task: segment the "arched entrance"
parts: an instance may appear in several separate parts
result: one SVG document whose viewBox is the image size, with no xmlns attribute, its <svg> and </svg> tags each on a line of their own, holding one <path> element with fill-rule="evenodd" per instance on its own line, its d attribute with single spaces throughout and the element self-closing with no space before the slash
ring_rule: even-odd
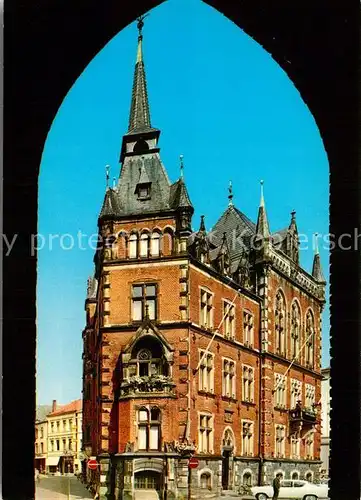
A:
<svg viewBox="0 0 361 500">
<path fill-rule="evenodd" d="M 137 500 L 145 499 L 153 500 L 157 500 L 161 498 L 162 481 L 162 477 L 161 473 L 156 471 L 150 470 L 142 470 L 134 474 L 134 498 Z"/>
<path fill-rule="evenodd" d="M 234 436 L 233 432 L 230 428 L 226 428 L 223 435 L 222 446 L 222 489 L 225 490 L 231 489 L 233 485 L 233 460 L 234 440 Z"/>
</svg>

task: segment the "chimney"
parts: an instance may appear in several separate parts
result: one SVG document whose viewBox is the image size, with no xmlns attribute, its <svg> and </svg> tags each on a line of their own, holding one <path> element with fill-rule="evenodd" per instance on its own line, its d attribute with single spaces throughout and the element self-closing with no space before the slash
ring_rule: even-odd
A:
<svg viewBox="0 0 361 500">
<path fill-rule="evenodd" d="M 55 412 L 56 410 L 57 404 L 56 400 L 53 400 L 52 407 L 52 412 Z"/>
</svg>

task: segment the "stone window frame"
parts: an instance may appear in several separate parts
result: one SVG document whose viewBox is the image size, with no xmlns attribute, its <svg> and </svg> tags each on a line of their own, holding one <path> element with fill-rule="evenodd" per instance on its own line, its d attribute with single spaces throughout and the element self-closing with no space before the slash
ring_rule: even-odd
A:
<svg viewBox="0 0 361 500">
<path fill-rule="evenodd" d="M 253 486 L 253 477 L 254 475 L 252 470 L 248 468 L 243 470 L 241 478 L 241 484 L 243 485 L 247 484 L 244 482 L 244 478 L 246 474 L 250 475 L 251 479 L 251 486 Z"/>
<path fill-rule="evenodd" d="M 276 372 L 274 374 L 274 389 L 278 388 L 274 393 L 274 408 L 278 408 L 285 409 L 287 406 L 287 378 L 288 377 L 283 374 Z M 281 390 L 283 390 L 283 391 L 280 398 L 279 395 Z M 282 378 L 282 384 L 279 383 Z"/>
<path fill-rule="evenodd" d="M 249 419 L 241 419 L 241 455 L 244 456 L 254 456 L 254 443 L 255 425 L 254 421 L 253 421 Z M 248 445 L 251 451 L 250 453 L 246 452 L 244 448 L 245 448 L 244 444 L 244 434 L 243 432 L 244 424 L 249 424 L 251 425 L 250 430 L 251 428 L 251 436 L 249 440 L 249 445 Z"/>
<path fill-rule="evenodd" d="M 305 408 L 309 409 L 313 409 L 313 404 L 315 403 L 316 399 L 316 386 L 312 384 L 306 383 L 305 386 Z"/>
<path fill-rule="evenodd" d="M 300 364 L 302 363 L 302 351 L 300 351 L 301 346 L 303 341 L 302 338 L 302 310 L 300 302 L 297 298 L 293 298 L 290 309 L 290 351 L 291 359 Z M 293 315 L 293 311 L 295 307 L 298 311 L 298 318 L 294 320 Z M 294 332 L 295 326 L 294 321 L 297 321 L 298 319 L 299 321 L 297 332 L 297 337 Z"/>
<path fill-rule="evenodd" d="M 201 484 L 203 483 L 201 481 L 202 475 L 208 474 L 210 481 L 210 487 L 204 488 L 210 491 L 213 489 L 213 482 L 214 476 L 213 472 L 210 468 L 206 467 L 205 467 L 196 472 L 198 473 L 197 474 L 198 484 L 199 489 L 203 489 Z"/>
<path fill-rule="evenodd" d="M 274 452 L 275 458 L 285 458 L 286 452 L 286 425 L 278 423 L 274 425 L 275 433 L 275 454 Z M 277 451 L 278 445 L 277 447 L 277 442 L 281 442 L 281 448 L 279 454 Z M 278 430 L 283 431 L 283 435 L 281 440 L 278 436 Z"/>
<path fill-rule="evenodd" d="M 305 367 L 313 369 L 315 365 L 315 348 L 316 330 L 316 326 L 315 315 L 312 308 L 308 307 L 305 314 L 304 329 L 305 327 L 305 339 L 306 343 L 305 348 Z M 308 318 L 310 317 L 312 321 L 312 333 L 308 326 Z M 310 340 L 308 338 L 311 332 L 313 335 Z"/>
<path fill-rule="evenodd" d="M 275 296 L 274 303 L 274 320 L 275 342 L 275 351 L 278 355 L 286 357 L 287 353 L 287 343 L 288 345 L 287 338 L 287 303 L 285 294 L 281 288 L 278 288 Z M 280 331 L 280 327 L 277 328 L 277 324 L 276 319 L 278 310 L 277 307 L 278 295 L 280 295 L 282 299 L 284 308 L 283 309 L 283 324 L 282 328 L 283 332 L 279 333 Z M 281 340 L 281 335 L 283 335 L 283 347 Z"/>
<path fill-rule="evenodd" d="M 130 297 L 131 313 L 131 322 L 136 323 L 140 323 L 144 321 L 146 315 L 146 311 L 145 307 L 146 305 L 147 299 L 154 301 L 154 318 L 149 318 L 153 321 L 156 321 L 159 316 L 159 310 L 158 312 L 159 304 L 159 283 L 154 280 L 150 281 L 137 281 L 131 283 Z M 134 319 L 134 312 L 133 308 L 134 302 L 142 302 L 142 310 L 141 319 Z M 142 287 L 142 297 L 133 297 L 135 287 Z M 146 286 L 152 287 L 151 286 L 155 287 L 155 295 L 146 295 Z"/>
<path fill-rule="evenodd" d="M 215 354 L 207 350 L 207 353 L 199 367 L 198 386 L 198 391 L 208 393 L 214 394 L 214 381 L 215 359 Z M 207 348 L 198 348 L 199 358 L 199 362 L 200 362 Z M 207 370 L 209 372 L 207 376 L 207 382 L 208 383 L 204 384 L 204 370 Z M 211 366 L 209 366 L 209 360 L 211 360 Z"/>
<path fill-rule="evenodd" d="M 204 286 L 199 286 L 199 323 L 201 327 L 208 329 L 213 329 L 214 325 L 214 300 L 215 294 L 208 287 Z M 206 309 L 206 322 L 203 321 L 204 317 L 204 309 Z M 207 294 L 206 298 L 206 302 L 202 301 L 203 297 L 203 294 Z"/>
<path fill-rule="evenodd" d="M 295 408 L 298 401 L 301 401 L 302 404 L 303 392 L 303 381 L 294 378 L 290 378 L 290 408 L 293 409 Z M 299 398 L 295 398 L 293 390 L 296 386 L 300 388 L 300 394 Z"/>
<path fill-rule="evenodd" d="M 222 299 L 222 317 L 223 321 L 222 328 L 223 337 L 234 340 L 235 339 L 236 325 L 236 309 L 235 305 L 231 300 L 227 299 Z"/>
<path fill-rule="evenodd" d="M 290 478 L 292 481 L 296 481 L 300 480 L 300 478 L 301 474 L 300 474 L 299 470 L 296 469 L 291 472 L 290 473 Z M 295 478 L 291 477 L 295 474 L 297 474 L 297 478 Z"/>
<path fill-rule="evenodd" d="M 243 343 L 245 346 L 252 347 L 254 346 L 254 321 L 255 317 L 254 313 L 250 311 L 251 310 L 245 308 L 242 312 L 242 323 L 243 339 Z"/>
<path fill-rule="evenodd" d="M 234 399 L 236 399 L 236 393 L 237 367 L 236 361 L 230 358 L 226 357 L 222 357 L 222 396 Z M 232 364 L 233 366 L 233 375 L 230 369 L 228 372 L 227 373 L 229 377 L 229 383 L 231 387 L 231 392 L 227 394 L 225 390 L 225 363 L 229 363 L 231 369 Z"/>
<path fill-rule="evenodd" d="M 198 411 L 198 453 L 203 454 L 214 454 L 214 414 L 206 410 L 205 410 L 203 411 Z M 200 443 L 204 441 L 203 438 L 201 439 L 201 432 L 208 432 L 209 435 L 207 440 L 208 444 L 208 450 L 204 451 L 200 447 Z M 208 418 L 211 426 L 203 427 L 201 424 L 201 418 L 206 417 Z"/>
<path fill-rule="evenodd" d="M 161 431 L 162 427 L 162 412 L 161 408 L 157 405 L 142 405 L 136 409 L 136 422 L 137 450 L 146 452 L 157 451 L 161 451 L 162 445 L 162 435 Z M 158 447 L 154 449 L 150 447 L 150 432 L 152 427 L 156 427 L 158 432 Z M 146 448 L 139 448 L 139 430 L 143 426 L 146 430 Z M 139 414 L 142 410 L 147 412 L 147 420 L 141 421 L 139 419 Z M 159 416 L 157 420 L 152 420 L 152 410 L 157 410 Z"/>
<path fill-rule="evenodd" d="M 308 481 L 307 476 L 309 473 L 311 476 L 311 481 L 309 482 L 313 482 L 314 478 L 314 473 L 313 471 L 309 469 L 310 470 L 307 470 L 304 474 L 304 480 L 307 481 Z"/>
</svg>

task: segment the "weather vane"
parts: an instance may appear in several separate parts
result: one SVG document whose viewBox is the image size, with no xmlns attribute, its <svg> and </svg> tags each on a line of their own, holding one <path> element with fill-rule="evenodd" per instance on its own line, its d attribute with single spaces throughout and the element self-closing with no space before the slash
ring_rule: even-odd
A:
<svg viewBox="0 0 361 500">
<path fill-rule="evenodd" d="M 141 36 L 143 34 L 141 33 L 144 25 L 144 18 L 148 16 L 150 14 L 146 14 L 139 16 L 137 19 L 137 27 L 139 32 L 139 36 Z"/>
</svg>

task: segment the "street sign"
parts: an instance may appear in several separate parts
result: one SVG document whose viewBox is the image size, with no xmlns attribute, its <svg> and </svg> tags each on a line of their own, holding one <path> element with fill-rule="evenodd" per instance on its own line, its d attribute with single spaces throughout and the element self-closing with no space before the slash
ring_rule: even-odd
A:
<svg viewBox="0 0 361 500">
<path fill-rule="evenodd" d="M 188 467 L 191 469 L 196 469 L 199 465 L 199 460 L 196 458 L 190 458 L 188 462 Z"/>
<path fill-rule="evenodd" d="M 98 465 L 99 465 L 96 460 L 89 460 L 87 464 L 88 468 L 88 469 L 92 470 L 96 470 Z"/>
</svg>

